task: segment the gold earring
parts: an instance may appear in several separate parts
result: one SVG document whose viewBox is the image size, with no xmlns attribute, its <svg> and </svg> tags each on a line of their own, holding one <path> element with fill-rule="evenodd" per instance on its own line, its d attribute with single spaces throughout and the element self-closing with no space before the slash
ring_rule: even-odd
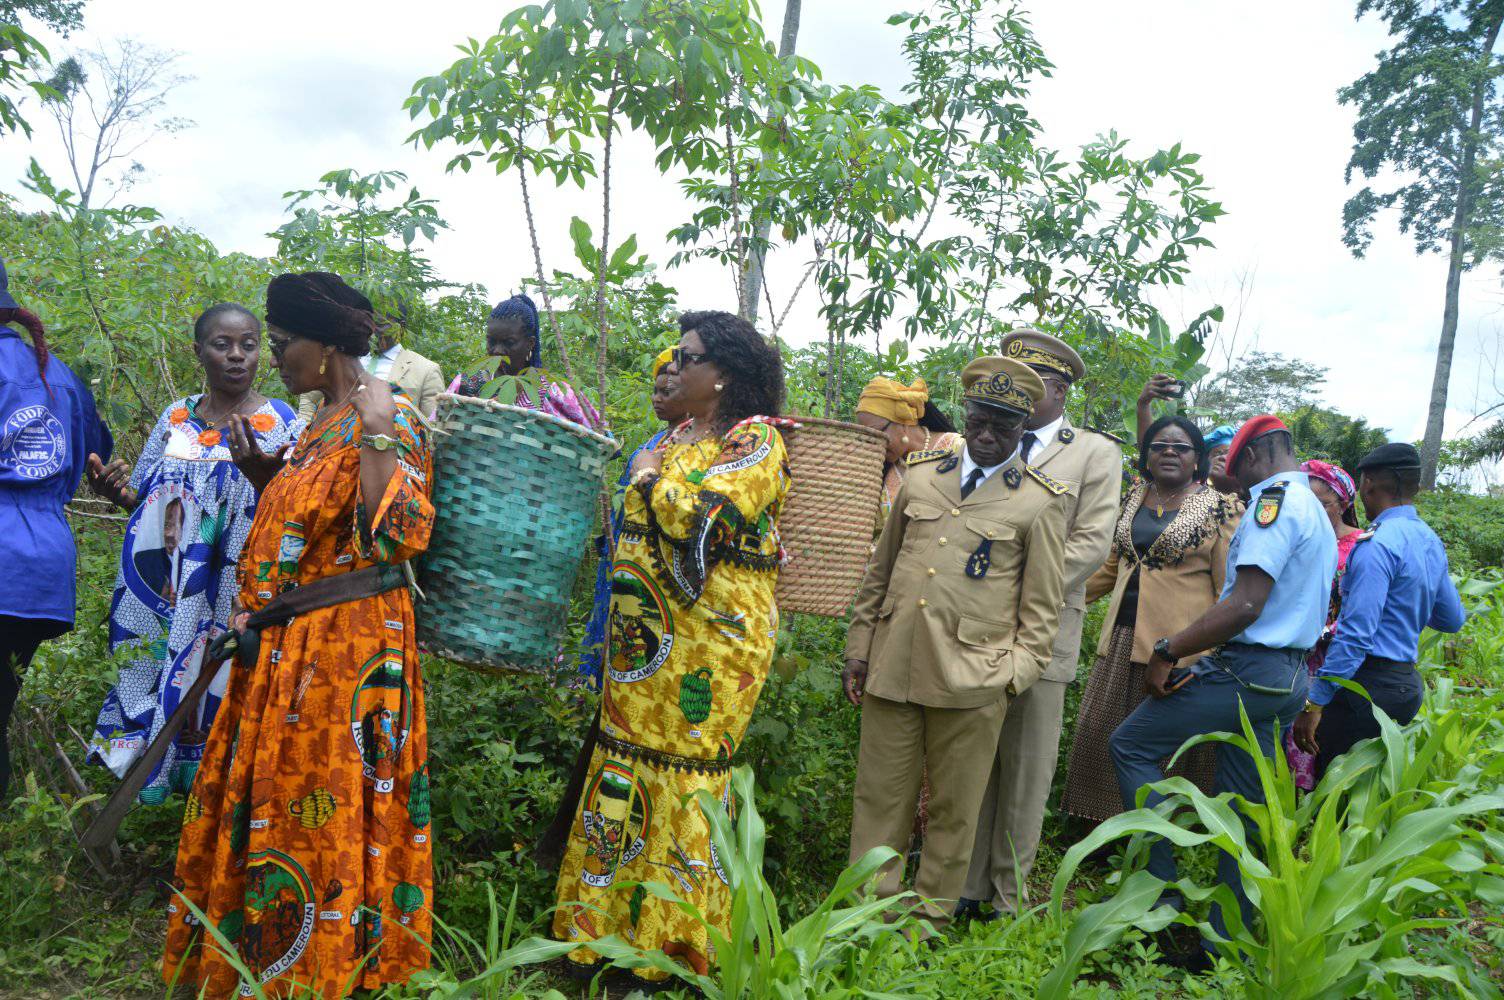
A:
<svg viewBox="0 0 1504 1000">
<path fill-rule="evenodd" d="M 322 357 L 319 371 L 319 375 L 322 376 L 325 374 L 327 366 L 327 356 Z"/>
</svg>

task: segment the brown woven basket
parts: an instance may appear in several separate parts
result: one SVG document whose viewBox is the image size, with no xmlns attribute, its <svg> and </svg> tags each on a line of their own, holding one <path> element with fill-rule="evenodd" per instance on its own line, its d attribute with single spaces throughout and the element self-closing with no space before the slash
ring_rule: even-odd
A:
<svg viewBox="0 0 1504 1000">
<path fill-rule="evenodd" d="M 853 423 L 798 416 L 799 427 L 784 433 L 794 487 L 778 524 L 782 541 L 788 556 L 777 581 L 776 600 L 780 610 L 836 617 L 844 617 L 857 592 L 870 555 L 879 510 L 887 439 L 881 432 Z"/>
</svg>

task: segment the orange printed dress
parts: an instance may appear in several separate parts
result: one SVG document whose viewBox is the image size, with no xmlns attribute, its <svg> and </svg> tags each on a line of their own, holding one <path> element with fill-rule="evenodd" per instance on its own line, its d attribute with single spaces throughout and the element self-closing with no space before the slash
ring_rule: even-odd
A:
<svg viewBox="0 0 1504 1000">
<path fill-rule="evenodd" d="M 623 883 L 660 882 L 694 905 L 724 933 L 730 929 L 728 880 L 710 841 L 708 823 L 689 795 L 700 789 L 727 802 L 731 757 L 743 736 L 768 673 L 778 626 L 774 593 L 779 557 L 777 520 L 790 483 L 783 437 L 766 422 L 744 422 L 722 438 L 665 446 L 662 474 L 628 489 L 612 575 L 609 646 L 600 731 L 560 874 L 554 932 L 559 940 L 583 942 L 615 934 L 645 949 L 660 949 L 703 973 L 712 959 L 704 928 L 669 903 Z M 590 950 L 579 947 L 569 957 L 582 965 L 598 960 Z"/>
<path fill-rule="evenodd" d="M 263 631 L 256 666 L 235 668 L 185 809 L 174 884 L 230 941 L 270 996 L 344 997 L 351 989 L 403 981 L 430 963 L 425 942 L 431 938 L 432 875 L 426 725 L 411 598 L 404 588 L 312 612 Z M 426 434 L 408 398 L 397 393 L 398 471 L 374 505 L 361 495 L 358 442 L 363 425 L 348 404 L 317 432 L 304 431 L 288 462 L 263 491 L 239 567 L 241 605 L 252 612 L 285 590 L 333 575 L 415 556 L 426 548 L 434 515 L 429 495 L 432 464 Z M 198 984 L 209 998 L 251 994 L 192 912 L 176 895 L 170 903 L 163 978 Z"/>
</svg>

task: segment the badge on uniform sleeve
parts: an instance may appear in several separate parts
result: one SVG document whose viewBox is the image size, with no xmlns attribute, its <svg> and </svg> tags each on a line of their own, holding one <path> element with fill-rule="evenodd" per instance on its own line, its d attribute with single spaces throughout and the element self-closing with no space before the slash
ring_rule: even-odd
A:
<svg viewBox="0 0 1504 1000">
<path fill-rule="evenodd" d="M 1269 527 L 1277 520 L 1285 497 L 1285 483 L 1281 482 L 1266 489 L 1261 493 L 1256 505 L 1254 518 L 1257 525 L 1261 527 Z"/>
</svg>

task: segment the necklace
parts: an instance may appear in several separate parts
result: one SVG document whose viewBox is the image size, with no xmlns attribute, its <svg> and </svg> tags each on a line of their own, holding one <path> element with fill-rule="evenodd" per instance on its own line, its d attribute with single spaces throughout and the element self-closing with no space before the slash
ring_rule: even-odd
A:
<svg viewBox="0 0 1504 1000">
<path fill-rule="evenodd" d="M 1151 488 L 1159 502 L 1155 504 L 1155 517 L 1163 518 L 1167 502 L 1179 501 L 1185 494 L 1197 484 L 1193 481 L 1167 499 L 1161 493 L 1157 484 L 1151 484 Z"/>
<path fill-rule="evenodd" d="M 229 411 L 213 419 L 208 418 L 202 414 L 199 407 L 203 400 L 207 397 L 207 393 L 200 396 L 198 401 L 194 402 L 194 415 L 205 424 L 207 430 L 213 430 L 224 421 L 240 413 L 245 405 L 251 399 L 251 393 L 247 392 Z"/>
<path fill-rule="evenodd" d="M 331 404 L 327 403 L 321 408 L 310 425 L 310 429 L 321 426 L 352 397 L 354 393 L 363 383 L 358 376 L 354 383 L 351 387 L 339 401 Z"/>
</svg>

